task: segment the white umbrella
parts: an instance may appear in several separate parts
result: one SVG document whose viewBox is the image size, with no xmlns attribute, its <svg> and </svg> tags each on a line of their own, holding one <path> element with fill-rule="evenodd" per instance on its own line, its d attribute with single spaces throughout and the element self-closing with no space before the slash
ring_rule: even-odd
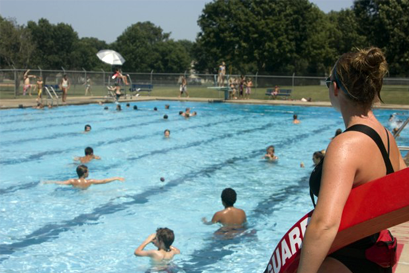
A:
<svg viewBox="0 0 409 273">
<path fill-rule="evenodd" d="M 117 52 L 113 50 L 100 50 L 97 54 L 98 58 L 102 61 L 108 64 L 113 65 L 122 65 L 125 61 L 125 59 Z"/>
</svg>

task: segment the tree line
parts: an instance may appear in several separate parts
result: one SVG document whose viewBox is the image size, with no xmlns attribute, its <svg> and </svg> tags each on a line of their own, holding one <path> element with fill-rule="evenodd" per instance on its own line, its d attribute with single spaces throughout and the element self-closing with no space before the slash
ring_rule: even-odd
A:
<svg viewBox="0 0 409 273">
<path fill-rule="evenodd" d="M 95 56 L 100 49 L 112 49 L 121 53 L 126 60 L 121 70 L 136 72 L 180 73 L 190 69 L 193 62 L 196 71 L 200 73 L 217 73 L 217 68 L 223 60 L 227 66 L 227 73 L 242 74 L 250 73 L 290 75 L 294 73 L 301 75 L 327 75 L 338 56 L 355 48 L 374 46 L 380 47 L 385 53 L 389 64 L 390 76 L 409 76 L 409 0 L 354 0 L 352 7 L 336 12 L 324 13 L 315 5 L 306 0 L 215 0 L 205 5 L 198 19 L 200 30 L 195 41 L 170 39 L 170 34 L 150 22 L 138 22 L 126 28 L 116 41 L 110 44 L 92 37 L 79 38 L 77 32 L 69 25 L 64 23 L 52 24 L 46 19 L 42 18 L 36 22 L 30 21 L 25 25 L 18 25 L 15 20 L 0 17 L 0 68 L 33 68 L 38 67 L 42 69 L 97 70 L 109 71 L 112 67 L 103 63 Z"/>
</svg>

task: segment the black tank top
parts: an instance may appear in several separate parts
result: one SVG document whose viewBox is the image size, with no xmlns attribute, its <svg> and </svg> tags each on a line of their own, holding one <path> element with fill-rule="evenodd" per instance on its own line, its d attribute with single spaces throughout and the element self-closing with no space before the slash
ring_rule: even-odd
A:
<svg viewBox="0 0 409 273">
<path fill-rule="evenodd" d="M 386 129 L 385 130 L 387 135 L 388 145 L 388 149 L 387 152 L 383 144 L 382 140 L 377 132 L 371 128 L 365 125 L 360 124 L 354 125 L 348 128 L 345 132 L 350 131 L 356 131 L 361 132 L 367 135 L 374 140 L 381 152 L 385 163 L 386 169 L 387 170 L 386 174 L 394 173 L 393 167 L 389 158 L 389 150 L 390 148 L 389 135 Z M 315 207 L 314 195 L 318 196 L 320 188 L 321 179 L 323 163 L 325 156 L 321 161 L 315 168 L 311 174 L 309 182 L 310 188 L 310 194 L 314 207 Z M 351 244 L 345 247 L 346 249 L 350 248 L 359 249 L 365 249 L 375 244 L 379 236 L 379 232 L 370 236 L 366 237 Z"/>
<path fill-rule="evenodd" d="M 389 158 L 389 150 L 390 148 L 389 135 L 386 129 L 385 129 L 387 136 L 388 146 L 388 150 L 386 151 L 381 138 L 377 132 L 371 128 L 365 125 L 359 124 L 351 126 L 344 132 L 350 131 L 354 131 L 361 132 L 372 138 L 377 145 L 383 157 L 387 171 L 386 174 L 389 174 L 394 172 L 391 162 Z M 320 163 L 316 166 L 311 174 L 309 182 L 311 198 L 315 207 L 315 203 L 313 195 L 318 196 L 321 182 L 322 170 L 323 163 L 324 159 L 322 159 Z"/>
</svg>

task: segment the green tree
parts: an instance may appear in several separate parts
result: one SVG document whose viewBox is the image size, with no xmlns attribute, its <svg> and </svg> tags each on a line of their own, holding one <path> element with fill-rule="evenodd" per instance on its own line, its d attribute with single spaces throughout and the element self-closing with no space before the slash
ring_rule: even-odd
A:
<svg viewBox="0 0 409 273">
<path fill-rule="evenodd" d="M 107 42 L 99 40 L 95 38 L 82 38 L 74 44 L 74 51 L 70 55 L 72 62 L 72 67 L 79 70 L 83 68 L 86 70 L 99 70 L 103 69 L 106 71 L 110 71 L 110 66 L 100 61 L 96 55 L 98 51 L 104 49 L 108 48 Z"/>
<path fill-rule="evenodd" d="M 337 58 L 344 53 L 351 51 L 357 48 L 362 48 L 368 46 L 368 42 L 365 36 L 359 33 L 359 27 L 354 12 L 350 9 L 346 9 L 339 12 L 331 12 L 327 15 L 330 22 L 329 31 L 329 37 L 328 39 L 329 47 L 332 51 L 329 56 L 332 60 L 327 61 L 332 66 Z M 328 71 L 333 67 L 327 67 Z"/>
<path fill-rule="evenodd" d="M 328 46 L 328 31 L 329 23 L 324 13 L 307 0 L 272 1 L 254 0 L 232 0 L 230 1 L 215 1 L 206 5 L 199 19 L 198 23 L 201 28 L 195 48 L 195 55 L 198 67 L 202 70 L 212 71 L 212 67 L 217 67 L 221 60 L 234 67 L 233 73 L 258 72 L 311 73 L 324 72 L 327 65 L 324 61 L 331 52 Z"/>
<path fill-rule="evenodd" d="M 409 27 L 409 0 L 390 0 L 390 1 L 381 2 L 379 14 L 381 23 L 385 31 L 385 40 L 382 46 L 385 52 L 389 65 L 389 70 L 392 75 L 405 76 L 409 76 L 409 37 L 408 33 Z"/>
<path fill-rule="evenodd" d="M 161 42 L 155 45 L 155 50 L 158 54 L 158 58 L 155 63 L 152 64 L 152 68 L 155 72 L 164 73 L 179 73 L 183 72 L 188 69 L 191 61 L 191 59 L 187 51 L 185 46 L 181 43 L 172 40 L 168 40 L 170 41 Z"/>
<path fill-rule="evenodd" d="M 192 60 L 194 59 L 193 50 L 194 43 L 192 41 L 186 40 L 179 40 L 175 42 L 179 44 L 184 48 L 185 51 L 188 55 L 191 61 Z"/>
<path fill-rule="evenodd" d="M 181 72 L 188 68 L 189 63 L 188 52 L 186 52 L 185 47 L 181 44 L 169 39 L 171 33 L 164 33 L 162 29 L 149 22 L 139 22 L 127 28 L 117 39 L 113 46 L 114 50 L 118 51 L 125 59 L 126 61 L 123 67 L 123 71 L 148 72 L 152 70 L 156 72 Z"/>
<path fill-rule="evenodd" d="M 72 54 L 75 50 L 75 46 L 78 42 L 78 35 L 70 25 L 62 23 L 55 25 L 50 24 L 47 19 L 42 18 L 38 20 L 38 24 L 32 21 L 29 21 L 27 27 L 31 32 L 36 49 L 34 53 L 33 64 L 35 66 L 39 66 L 43 69 L 59 69 L 63 67 L 66 69 L 73 69 L 79 66 L 75 63 L 75 59 L 72 58 Z"/>
<path fill-rule="evenodd" d="M 354 1 L 353 9 L 358 23 L 358 33 L 367 37 L 367 45 L 380 47 L 385 53 L 388 62 L 391 75 L 403 75 L 407 76 L 409 72 L 409 36 L 407 35 L 409 27 L 409 0 L 391 0 L 387 1 L 377 0 L 361 0 L 359 1 Z"/>
<path fill-rule="evenodd" d="M 32 41 L 31 33 L 23 26 L 19 26 L 14 19 L 5 19 L 0 16 L 0 66 L 3 68 L 9 68 L 13 66 L 16 68 L 27 68 L 29 67 L 34 48 Z"/>
</svg>

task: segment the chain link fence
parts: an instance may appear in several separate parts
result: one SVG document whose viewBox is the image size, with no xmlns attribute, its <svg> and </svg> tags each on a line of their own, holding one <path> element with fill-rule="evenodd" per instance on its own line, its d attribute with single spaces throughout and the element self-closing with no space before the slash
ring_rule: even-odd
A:
<svg viewBox="0 0 409 273">
<path fill-rule="evenodd" d="M 152 96 L 158 96 L 173 97 L 178 95 L 182 76 L 186 77 L 190 97 L 222 97 L 223 95 L 213 89 L 207 88 L 217 86 L 217 75 L 211 74 L 198 74 L 185 72 L 181 73 L 154 73 L 153 71 L 149 73 L 122 73 L 128 76 L 130 84 L 153 84 Z M 28 74 L 36 77 L 29 78 L 31 87 L 27 91 L 27 96 L 36 96 L 36 82 L 38 77 L 42 77 L 45 85 L 58 85 L 65 73 L 72 84 L 69 92 L 69 96 L 84 96 L 86 87 L 87 78 L 89 78 L 91 83 L 91 91 L 93 96 L 103 96 L 107 94 L 106 86 L 113 85 L 115 80 L 112 77 L 112 71 L 93 71 L 51 70 L 31 69 Z M 292 90 L 292 98 L 299 99 L 302 97 L 313 97 L 313 99 L 319 99 L 327 90 L 325 83 L 326 76 L 319 77 L 303 76 L 285 76 L 263 75 L 254 74 L 256 75 L 243 75 L 247 79 L 251 79 L 253 83 L 252 94 L 252 98 L 263 99 L 270 99 L 265 94 L 267 88 L 274 88 L 277 84 L 280 88 Z M 23 77 L 26 70 L 20 69 L 0 69 L 0 99 L 24 98 L 23 93 L 24 81 Z M 384 78 L 384 92 L 398 92 L 403 98 L 400 103 L 409 104 L 409 79 L 405 78 Z M 241 75 L 226 75 L 224 82 L 225 87 L 232 81 L 237 83 Z M 123 85 L 122 89 L 126 92 L 130 92 L 128 86 Z"/>
</svg>

